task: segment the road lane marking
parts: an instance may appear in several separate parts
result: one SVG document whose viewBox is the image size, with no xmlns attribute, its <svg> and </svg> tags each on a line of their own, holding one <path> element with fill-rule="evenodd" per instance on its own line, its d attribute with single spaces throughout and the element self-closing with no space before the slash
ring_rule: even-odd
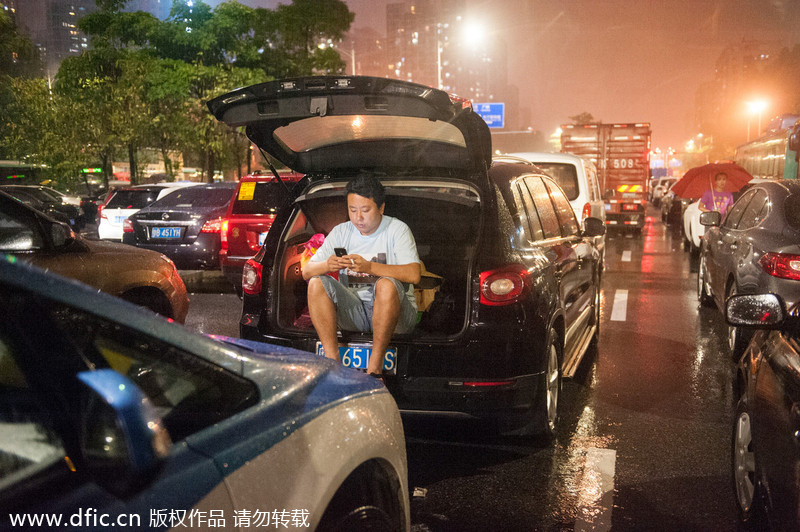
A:
<svg viewBox="0 0 800 532">
<path fill-rule="evenodd" d="M 624 262 L 630 262 L 631 260 L 631 251 L 629 250 L 624 250 L 622 254 L 621 261 Z"/>
<path fill-rule="evenodd" d="M 626 315 L 628 294 L 628 290 L 617 290 L 612 304 L 612 311 L 610 319 L 612 321 L 626 321 Z"/>
<path fill-rule="evenodd" d="M 588 448 L 587 451 L 584 472 L 578 495 L 578 516 L 575 523 L 574 531 L 606 531 L 611 529 L 611 521 L 613 505 L 616 452 L 614 449 Z"/>
</svg>

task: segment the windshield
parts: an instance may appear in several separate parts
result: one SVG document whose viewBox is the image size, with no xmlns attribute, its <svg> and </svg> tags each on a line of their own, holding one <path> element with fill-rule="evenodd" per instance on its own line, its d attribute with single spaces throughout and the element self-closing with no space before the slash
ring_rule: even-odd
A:
<svg viewBox="0 0 800 532">
<path fill-rule="evenodd" d="M 158 195 L 160 189 L 141 189 L 139 190 L 120 190 L 115 193 L 106 205 L 106 209 L 141 209 L 154 202 Z"/>
</svg>

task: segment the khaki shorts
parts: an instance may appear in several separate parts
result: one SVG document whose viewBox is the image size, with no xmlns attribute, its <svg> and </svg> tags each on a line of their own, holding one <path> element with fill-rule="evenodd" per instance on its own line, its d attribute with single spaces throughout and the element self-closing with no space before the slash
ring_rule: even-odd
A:
<svg viewBox="0 0 800 532">
<path fill-rule="evenodd" d="M 328 295 L 336 307 L 337 311 L 337 323 L 340 330 L 367 332 L 372 332 L 372 321 L 374 297 L 374 285 L 370 288 L 371 298 L 365 301 L 359 298 L 357 289 L 347 287 L 337 280 L 327 275 L 321 275 L 316 277 L 321 280 Z M 416 324 L 417 310 L 407 297 L 403 283 L 389 277 L 380 277 L 379 281 L 384 278 L 392 281 L 396 287 L 401 306 L 397 324 L 394 333 L 403 334 L 411 332 Z"/>
</svg>

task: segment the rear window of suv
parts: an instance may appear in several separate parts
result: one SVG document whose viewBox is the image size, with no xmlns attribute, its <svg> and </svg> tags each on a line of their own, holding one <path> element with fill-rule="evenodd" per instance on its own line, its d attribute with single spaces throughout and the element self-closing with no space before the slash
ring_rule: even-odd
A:
<svg viewBox="0 0 800 532">
<path fill-rule="evenodd" d="M 557 163 L 535 162 L 536 166 L 549 176 L 553 178 L 563 190 L 569 200 L 573 200 L 577 198 L 579 194 L 579 189 L 577 179 L 577 173 L 574 165 L 566 163 Z"/>
<path fill-rule="evenodd" d="M 120 190 L 115 193 L 108 202 L 105 209 L 140 209 L 145 207 L 152 203 L 157 199 L 160 189 L 150 190 L 152 189 L 144 189 L 140 190 Z"/>
<path fill-rule="evenodd" d="M 262 182 L 248 181 L 250 182 L 242 182 L 233 203 L 232 214 L 237 215 L 273 214 L 277 211 L 277 207 L 285 201 L 287 193 L 284 185 L 276 181 Z"/>
</svg>

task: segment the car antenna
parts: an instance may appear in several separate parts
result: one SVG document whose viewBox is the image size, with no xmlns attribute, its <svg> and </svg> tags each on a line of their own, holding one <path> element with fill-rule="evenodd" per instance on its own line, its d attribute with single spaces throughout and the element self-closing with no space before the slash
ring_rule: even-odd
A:
<svg viewBox="0 0 800 532">
<path fill-rule="evenodd" d="M 270 159 L 263 150 L 259 146 L 259 150 L 262 156 L 267 163 L 268 166 L 276 180 L 281 183 L 287 192 L 291 194 L 291 191 L 286 183 L 282 179 L 275 168 Z"/>
</svg>

